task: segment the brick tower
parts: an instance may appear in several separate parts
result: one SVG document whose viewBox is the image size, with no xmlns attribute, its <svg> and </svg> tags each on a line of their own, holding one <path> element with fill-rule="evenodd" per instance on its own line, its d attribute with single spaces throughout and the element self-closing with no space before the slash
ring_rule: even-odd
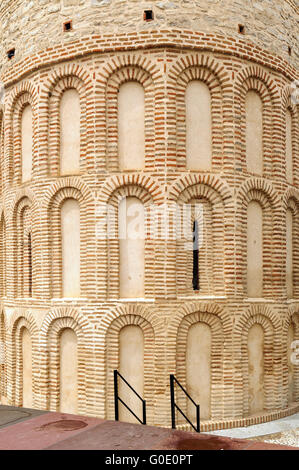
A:
<svg viewBox="0 0 299 470">
<path fill-rule="evenodd" d="M 0 323 L 1 357 L 0 395 L 2 404 L 63 411 L 113 419 L 113 370 L 118 369 L 147 401 L 148 424 L 170 426 L 169 374 L 173 374 L 201 406 L 202 430 L 260 423 L 299 411 L 299 361 L 296 346 L 299 335 L 299 161 L 298 3 L 294 0 L 261 0 L 251 3 L 244 0 L 164 0 L 160 1 L 84 0 L 43 1 L 3 0 L 0 7 L 1 106 L 0 111 Z M 137 414 L 140 408 L 123 384 L 120 391 Z M 194 409 L 178 394 L 182 409 L 193 419 Z M 120 419 L 132 419 L 123 409 Z M 188 428 L 179 418 L 181 429 Z"/>
</svg>

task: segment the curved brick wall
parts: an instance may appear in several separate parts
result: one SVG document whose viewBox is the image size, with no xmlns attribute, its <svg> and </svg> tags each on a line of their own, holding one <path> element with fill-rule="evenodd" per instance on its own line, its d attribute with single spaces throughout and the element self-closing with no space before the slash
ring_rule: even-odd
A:
<svg viewBox="0 0 299 470">
<path fill-rule="evenodd" d="M 195 20 L 191 2 L 155 2 L 155 23 L 143 23 L 142 10 L 150 6 L 128 1 L 127 16 L 114 15 L 123 2 L 80 2 L 69 0 L 67 10 L 61 10 L 60 2 L 24 2 L 30 7 L 19 22 L 23 2 L 2 2 L 2 57 L 11 46 L 16 48 L 16 57 L 2 62 L 1 79 L 6 87 L 1 119 L 1 166 L 0 233 L 2 308 L 0 323 L 1 344 L 5 346 L 5 359 L 2 363 L 1 395 L 7 403 L 22 405 L 21 337 L 24 327 L 30 331 L 33 353 L 33 406 L 44 409 L 59 409 L 59 336 L 64 328 L 72 328 L 78 339 L 78 412 L 113 418 L 111 371 L 119 366 L 119 330 L 127 325 L 138 325 L 144 332 L 144 391 L 149 410 L 149 422 L 162 425 L 170 424 L 168 374 L 174 373 L 185 383 L 186 365 L 183 359 L 189 326 L 199 321 L 210 326 L 213 337 L 211 352 L 211 419 L 203 423 L 203 429 L 254 423 L 274 419 L 298 410 L 299 369 L 294 370 L 295 402 L 289 404 L 287 344 L 289 324 L 294 323 L 295 338 L 299 340 L 299 255 L 295 248 L 293 299 L 287 299 L 285 261 L 286 256 L 285 213 L 288 207 L 296 219 L 293 238 L 299 238 L 299 153 L 298 105 L 292 101 L 290 84 L 297 78 L 295 44 L 289 33 L 296 35 L 296 7 L 293 1 L 274 2 L 278 13 L 268 1 L 254 3 L 269 10 L 257 21 L 252 10 L 246 22 L 239 16 L 240 2 L 231 2 L 226 18 L 223 2 L 213 2 L 206 13 L 200 12 Z M 171 240 L 149 240 L 145 250 L 145 299 L 125 302 L 119 298 L 117 269 L 108 269 L 118 264 L 118 246 L 96 237 L 95 232 L 104 215 L 97 209 L 108 201 L 114 204 L 119 195 L 139 198 L 145 205 L 182 203 L 197 197 L 206 198 L 212 209 L 215 245 L 214 291 L 201 296 L 185 289 L 181 281 L 186 276 L 184 252 Z M 117 92 L 121 84 L 135 78 L 145 88 L 146 151 L 145 168 L 142 172 L 119 171 L 117 149 L 112 143 L 117 141 Z M 209 88 L 212 96 L 213 150 L 211 171 L 190 171 L 186 169 L 185 143 L 186 139 L 184 94 L 187 83 L 193 79 L 203 80 Z M 81 298 L 61 299 L 61 268 L 53 260 L 61 242 L 59 232 L 59 207 L 67 197 L 79 200 L 81 211 Z M 73 87 L 79 92 L 81 106 L 81 154 L 80 173 L 74 176 L 58 176 L 59 126 L 57 112 L 62 92 Z M 246 209 L 251 200 L 259 202 L 265 211 L 264 290 L 262 299 L 248 299 L 246 293 Z M 265 411 L 250 417 L 248 410 L 248 356 L 246 340 L 250 326 L 260 324 L 265 332 Z M 263 121 L 264 173 L 260 176 L 248 172 L 245 163 L 245 96 L 249 89 L 259 91 L 264 107 Z M 20 179 L 20 139 L 19 128 L 21 111 L 26 104 L 31 104 L 34 120 L 34 160 L 32 181 L 21 184 Z M 29 268 L 18 259 L 19 229 L 24 226 L 32 233 L 32 298 L 22 274 Z M 285 109 L 291 110 L 293 121 L 292 132 L 294 171 L 294 184 L 287 183 L 285 167 Z M 74 32 L 61 33 L 62 22 L 73 19 Z M 245 22 L 246 36 L 236 34 L 236 27 Z M 119 21 L 122 26 L 114 35 L 112 21 Z M 291 58 L 285 49 L 290 40 L 293 45 Z M 263 27 L 271 13 L 271 26 Z M 46 17 L 50 24 L 45 28 L 43 21 Z"/>
<path fill-rule="evenodd" d="M 110 34 L 121 33 L 126 35 L 131 31 L 145 32 L 153 30 L 176 29 L 218 34 L 238 39 L 238 25 L 243 24 L 246 29 L 246 40 L 284 58 L 293 63 L 298 62 L 298 44 L 296 31 L 298 15 L 298 2 L 294 0 L 260 0 L 253 3 L 243 0 L 238 1 L 232 0 L 191 0 L 156 0 L 149 2 L 110 0 L 64 0 L 52 2 L 34 0 L 27 2 L 20 0 L 9 1 L 5 0 L 1 3 L 0 12 L 1 62 L 6 51 L 12 47 L 16 48 L 18 59 L 47 48 L 71 42 L 75 39 L 101 34 Z M 143 10 L 153 8 L 155 17 L 153 22 L 143 22 Z M 69 19 L 73 20 L 74 30 L 66 35 L 62 31 L 62 23 Z M 292 57 L 288 56 L 288 46 L 292 47 Z"/>
</svg>

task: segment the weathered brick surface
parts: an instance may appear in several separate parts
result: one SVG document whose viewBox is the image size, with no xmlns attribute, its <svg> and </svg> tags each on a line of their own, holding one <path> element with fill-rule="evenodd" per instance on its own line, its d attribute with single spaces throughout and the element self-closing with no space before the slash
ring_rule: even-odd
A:
<svg viewBox="0 0 299 470">
<path fill-rule="evenodd" d="M 224 422 L 226 427 L 267 421 L 298 410 L 298 405 L 288 406 L 287 331 L 292 320 L 299 340 L 299 250 L 296 244 L 294 256 L 294 299 L 287 300 L 285 261 L 286 256 L 285 219 L 286 208 L 291 208 L 296 217 L 294 240 L 299 237 L 299 134 L 298 107 L 290 99 L 290 84 L 298 78 L 295 36 L 298 10 L 294 1 L 255 2 L 259 15 L 251 6 L 245 22 L 248 2 L 225 2 L 230 7 L 225 11 L 223 2 L 154 2 L 156 21 L 148 24 L 143 23 L 139 2 L 106 1 L 23 2 L 2 2 L 0 10 L 1 26 L 1 79 L 6 88 L 1 117 L 1 306 L 1 340 L 6 346 L 6 362 L 0 390 L 11 404 L 22 405 L 21 332 L 24 326 L 30 330 L 33 346 L 34 404 L 38 409 L 59 409 L 59 366 L 58 339 L 62 328 L 71 328 L 77 333 L 79 349 L 79 413 L 113 418 L 112 369 L 118 366 L 118 334 L 123 325 L 136 324 L 143 328 L 145 341 L 145 397 L 149 402 L 151 424 L 169 424 L 168 374 L 174 373 L 185 383 L 186 326 L 200 320 L 209 324 L 213 332 L 212 363 L 212 420 L 204 424 L 204 430 L 215 429 Z M 98 211 L 99 204 L 114 203 L 119 195 L 137 195 L 145 204 L 170 205 L 203 195 L 213 208 L 213 229 L 216 236 L 213 292 L 206 289 L 204 296 L 196 295 L 186 288 L 185 254 L 174 241 L 149 239 L 146 246 L 145 301 L 119 301 L 117 240 L 109 243 L 96 237 L 97 225 L 105 215 Z M 145 86 L 147 134 L 145 171 L 140 172 L 120 172 L 118 168 L 116 106 L 118 85 L 134 76 Z M 191 172 L 186 170 L 184 88 L 191 78 L 201 78 L 210 88 L 212 97 L 213 147 L 212 172 Z M 70 197 L 78 199 L 81 210 L 81 299 L 61 300 L 61 263 L 55 261 L 60 245 L 59 208 L 63 200 Z M 58 177 L 59 139 L 58 105 L 62 92 L 71 87 L 79 91 L 82 111 L 80 176 Z M 264 300 L 249 300 L 246 295 L 246 208 L 250 200 L 258 200 L 264 209 Z M 261 324 L 265 332 L 266 369 L 265 414 L 248 418 L 248 365 L 246 334 L 253 323 Z M 264 104 L 264 177 L 248 173 L 245 164 L 245 94 L 250 89 L 258 89 Z M 20 183 L 20 127 L 21 111 L 26 103 L 31 103 L 34 117 L 34 165 L 32 182 L 25 184 Z M 28 268 L 18 255 L 20 225 L 24 220 L 32 232 L 33 254 L 33 293 L 30 299 L 24 273 Z M 285 172 L 285 110 L 290 108 L 293 118 L 294 185 L 287 184 Z M 62 34 L 62 22 L 72 18 L 75 31 Z M 246 23 L 246 37 L 236 34 L 237 23 Z M 10 47 L 16 47 L 16 57 L 9 62 L 5 55 Z M 295 374 L 297 402 L 299 397 L 299 369 Z M 285 48 L 289 40 L 293 48 L 291 58 Z"/>
</svg>

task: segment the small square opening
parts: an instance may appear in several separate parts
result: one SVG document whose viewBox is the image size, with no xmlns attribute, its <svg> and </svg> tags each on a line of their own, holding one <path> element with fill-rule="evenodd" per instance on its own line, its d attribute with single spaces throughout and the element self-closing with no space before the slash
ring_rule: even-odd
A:
<svg viewBox="0 0 299 470">
<path fill-rule="evenodd" d="M 63 28 L 64 32 L 67 32 L 72 30 L 72 21 L 68 21 L 63 24 Z"/>
<path fill-rule="evenodd" d="M 14 49 L 10 49 L 7 53 L 7 56 L 10 61 L 15 55 L 15 48 L 12 48 Z"/>
<path fill-rule="evenodd" d="M 238 25 L 238 30 L 240 34 L 245 34 L 245 26 L 241 24 Z"/>
<path fill-rule="evenodd" d="M 154 19 L 154 15 L 153 10 L 145 10 L 144 13 L 144 21 L 150 21 Z"/>
</svg>

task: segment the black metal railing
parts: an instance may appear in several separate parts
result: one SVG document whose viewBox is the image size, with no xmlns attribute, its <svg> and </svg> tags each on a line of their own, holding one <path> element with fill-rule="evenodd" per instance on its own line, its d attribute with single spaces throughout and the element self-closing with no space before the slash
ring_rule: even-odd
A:
<svg viewBox="0 0 299 470">
<path fill-rule="evenodd" d="M 117 370 L 114 370 L 114 389 L 115 411 L 115 420 L 119 422 L 119 402 L 135 417 L 140 424 L 145 425 L 146 425 L 146 400 L 143 399 Z M 130 388 L 139 399 L 142 403 L 142 420 L 138 417 L 132 409 L 120 398 L 118 388 L 118 377 Z"/>
<path fill-rule="evenodd" d="M 180 411 L 179 412 L 186 420 L 192 427 L 196 432 L 200 433 L 200 405 L 195 402 L 172 373 L 170 376 L 170 383 L 171 405 L 171 412 L 172 428 L 176 430 L 176 410 Z M 175 398 L 175 383 L 177 384 L 187 397 L 194 405 L 196 408 L 196 427 L 189 419 L 177 404 Z"/>
</svg>

